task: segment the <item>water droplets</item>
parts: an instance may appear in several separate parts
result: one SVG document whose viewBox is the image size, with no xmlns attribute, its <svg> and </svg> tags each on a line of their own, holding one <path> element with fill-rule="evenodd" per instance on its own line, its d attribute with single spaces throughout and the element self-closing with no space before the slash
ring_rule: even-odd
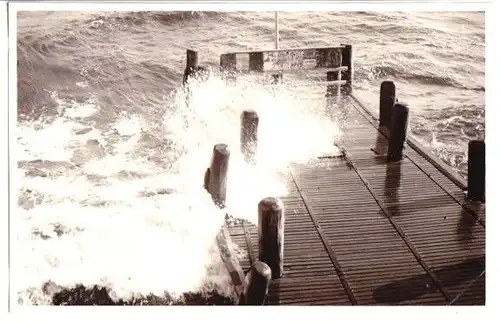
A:
<svg viewBox="0 0 500 322">
<path fill-rule="evenodd" d="M 316 110 L 323 107 L 308 100 L 297 100 L 292 87 L 273 91 L 252 81 L 230 86 L 213 74 L 207 81 L 191 83 L 189 101 L 184 90 L 174 91 L 166 102 L 168 109 L 163 120 L 148 120 L 142 115 L 123 112 L 99 130 L 93 125 L 101 110 L 93 100 L 81 103 L 59 99 L 59 118 L 50 123 L 21 123 L 18 144 L 20 163 L 21 199 L 15 221 L 16 232 L 15 253 L 32 255 L 14 258 L 16 289 L 24 304 L 41 302 L 45 300 L 37 291 L 49 280 L 59 287 L 70 287 L 80 284 L 89 287 L 105 283 L 114 297 L 128 299 L 137 295 L 153 294 L 162 296 L 166 290 L 172 295 L 187 292 L 218 292 L 229 297 L 231 293 L 230 279 L 221 261 L 215 239 L 226 214 L 214 206 L 208 193 L 202 188 L 204 172 L 210 161 L 213 144 L 227 143 L 231 150 L 227 203 L 227 211 L 234 216 L 256 222 L 256 205 L 263 197 L 287 194 L 286 185 L 280 180 L 290 162 L 306 162 L 311 158 L 334 151 L 333 140 L 341 134 L 334 122 L 325 120 Z M 260 117 L 257 165 L 247 165 L 239 151 L 240 115 L 245 108 L 256 109 Z M 25 176 L 26 172 L 35 170 L 48 175 Z M 65 175 L 50 175 L 63 168 Z"/>
</svg>

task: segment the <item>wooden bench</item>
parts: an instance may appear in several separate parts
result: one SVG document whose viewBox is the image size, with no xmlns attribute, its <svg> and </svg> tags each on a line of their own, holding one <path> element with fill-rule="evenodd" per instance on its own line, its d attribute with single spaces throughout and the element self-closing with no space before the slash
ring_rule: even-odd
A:
<svg viewBox="0 0 500 322">
<path fill-rule="evenodd" d="M 309 48 L 282 49 L 258 51 L 225 53 L 220 56 L 220 69 L 229 78 L 233 78 L 238 74 L 268 73 L 273 75 L 275 82 L 282 78 L 284 73 L 300 73 L 315 70 L 326 70 L 326 81 L 319 82 L 327 84 L 331 93 L 331 87 L 336 87 L 345 94 L 352 94 L 353 72 L 353 64 L 352 45 L 342 45 L 335 47 Z M 189 76 L 200 71 L 198 64 L 198 52 L 191 50 L 187 50 L 187 55 L 186 68 L 184 74 L 184 84 Z M 318 82 L 308 82 L 300 85 L 318 85 Z"/>
<path fill-rule="evenodd" d="M 341 45 L 337 47 L 311 48 L 281 49 L 260 51 L 227 53 L 220 56 L 220 66 L 223 71 L 231 73 L 270 73 L 274 75 L 275 79 L 281 78 L 284 73 L 294 73 L 322 69 L 327 70 L 326 75 L 326 83 L 329 85 L 340 85 L 344 93 L 350 94 L 352 92 L 353 70 L 352 45 Z"/>
</svg>

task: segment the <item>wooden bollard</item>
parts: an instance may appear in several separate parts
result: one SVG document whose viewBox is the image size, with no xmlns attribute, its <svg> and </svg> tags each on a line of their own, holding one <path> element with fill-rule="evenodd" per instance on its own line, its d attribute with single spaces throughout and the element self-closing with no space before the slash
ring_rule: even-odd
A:
<svg viewBox="0 0 500 322">
<path fill-rule="evenodd" d="M 340 91 L 340 90 L 339 86 L 335 85 L 327 85 L 326 97 L 331 97 L 337 95 L 339 95 Z M 338 71 L 328 71 L 327 74 L 327 81 L 334 81 L 339 80 L 339 76 L 340 72 Z"/>
<path fill-rule="evenodd" d="M 258 206 L 259 256 L 259 260 L 267 264 L 271 269 L 273 279 L 279 278 L 283 275 L 284 255 L 284 207 L 283 203 L 279 198 L 269 197 L 261 200 Z"/>
<path fill-rule="evenodd" d="M 188 48 L 187 53 L 186 68 L 185 68 L 183 80 L 183 84 L 184 86 L 187 82 L 190 76 L 197 72 L 199 68 L 198 67 L 198 54 L 196 51 L 190 50 Z"/>
<path fill-rule="evenodd" d="M 352 45 L 343 45 L 342 52 L 342 66 L 346 66 L 348 67 L 347 71 L 342 71 L 342 77 L 346 82 L 346 83 L 342 88 L 342 92 L 346 94 L 351 94 L 352 92 L 352 85 L 354 77 L 354 62 L 353 49 Z"/>
<path fill-rule="evenodd" d="M 213 154 L 210 166 L 205 173 L 204 185 L 209 193 L 210 193 L 215 204 L 222 208 L 225 206 L 226 199 L 228 166 L 229 162 L 230 152 L 227 144 L 216 144 L 213 149 Z"/>
<path fill-rule="evenodd" d="M 467 194 L 468 198 L 472 201 L 485 201 L 485 142 L 480 140 L 474 140 L 469 142 L 468 147 L 468 185 Z"/>
<path fill-rule="evenodd" d="M 263 305 L 267 297 L 268 291 L 272 276 L 272 272 L 270 267 L 265 263 L 260 261 L 256 261 L 251 267 L 245 278 L 245 284 L 244 289 L 241 296 L 240 303 L 242 305 Z"/>
<path fill-rule="evenodd" d="M 257 148 L 258 136 L 258 131 L 259 117 L 256 111 L 250 110 L 246 110 L 242 112 L 241 117 L 240 147 L 241 152 L 244 156 L 246 162 L 255 163 L 255 156 Z"/>
<path fill-rule="evenodd" d="M 387 161 L 390 162 L 400 161 L 403 157 L 403 150 L 407 135 L 408 122 L 409 110 L 408 106 L 402 103 L 396 103 L 392 110 L 392 115 L 390 133 L 389 144 L 387 156 Z"/>
<path fill-rule="evenodd" d="M 382 81 L 380 88 L 379 113 L 379 126 L 386 126 L 390 131 L 391 124 L 391 120 L 392 110 L 396 102 L 396 91 L 395 84 L 391 81 Z"/>
</svg>

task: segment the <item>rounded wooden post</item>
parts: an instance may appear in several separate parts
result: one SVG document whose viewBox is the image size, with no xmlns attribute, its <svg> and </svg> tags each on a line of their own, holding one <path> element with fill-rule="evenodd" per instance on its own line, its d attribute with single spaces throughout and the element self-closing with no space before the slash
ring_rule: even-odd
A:
<svg viewBox="0 0 500 322">
<path fill-rule="evenodd" d="M 186 68 L 185 68 L 183 80 L 183 84 L 186 84 L 187 80 L 189 79 L 189 77 L 198 71 L 198 52 L 191 50 L 188 49 L 187 52 Z"/>
<path fill-rule="evenodd" d="M 342 66 L 347 66 L 349 70 L 345 71 L 342 71 L 342 75 L 343 75 L 342 79 L 346 81 L 346 83 L 343 87 L 343 88 L 342 92 L 346 94 L 351 94 L 352 92 L 352 85 L 354 77 L 354 67 L 353 65 L 354 61 L 353 50 L 352 45 L 343 45 L 342 52 Z"/>
<path fill-rule="evenodd" d="M 241 117 L 240 147 L 241 152 L 244 156 L 245 160 L 250 163 L 255 163 L 255 156 L 257 147 L 258 137 L 258 131 L 259 117 L 256 111 L 250 110 L 246 110 L 242 112 Z"/>
<path fill-rule="evenodd" d="M 227 181 L 228 166 L 229 162 L 230 152 L 227 144 L 216 144 L 213 149 L 213 154 L 210 167 L 205 174 L 204 184 L 207 188 L 207 191 L 210 193 L 215 204 L 222 208 L 225 206 L 226 199 Z"/>
<path fill-rule="evenodd" d="M 265 263 L 260 261 L 256 261 L 251 267 L 245 278 L 245 284 L 240 303 L 242 305 L 264 305 L 268 292 L 271 280 L 272 274 L 271 268 Z"/>
<path fill-rule="evenodd" d="M 391 126 L 391 118 L 392 110 L 396 102 L 396 91 L 395 84 L 391 81 L 382 81 L 380 88 L 379 113 L 379 126 L 386 126 L 389 130 Z"/>
<path fill-rule="evenodd" d="M 467 194 L 469 199 L 473 201 L 485 201 L 485 142 L 480 140 L 474 140 L 469 142 L 468 147 L 468 185 Z"/>
<path fill-rule="evenodd" d="M 400 161 L 403 157 L 403 150 L 407 135 L 407 133 L 409 110 L 408 106 L 403 103 L 396 103 L 392 110 L 392 116 L 390 134 L 388 152 L 387 157 L 387 161 L 391 162 L 394 161 Z"/>
<path fill-rule="evenodd" d="M 279 278 L 283 275 L 284 253 L 284 207 L 283 203 L 279 198 L 269 197 L 261 200 L 258 206 L 259 256 L 259 260 L 267 264 L 271 270 L 273 279 Z"/>
<path fill-rule="evenodd" d="M 338 95 L 338 86 L 334 85 L 327 85 L 327 91 L 325 96 L 328 97 Z M 326 75 L 327 77 L 327 81 L 333 81 L 338 80 L 339 74 L 341 72 L 337 71 L 328 71 Z"/>
</svg>

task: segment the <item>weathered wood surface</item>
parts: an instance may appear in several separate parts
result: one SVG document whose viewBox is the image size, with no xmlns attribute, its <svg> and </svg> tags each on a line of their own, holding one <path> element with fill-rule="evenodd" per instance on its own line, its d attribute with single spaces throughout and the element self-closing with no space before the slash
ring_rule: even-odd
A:
<svg viewBox="0 0 500 322">
<path fill-rule="evenodd" d="M 271 305 L 371 305 L 444 305 L 452 302 L 458 305 L 485 305 L 485 299 L 485 252 L 485 204 L 476 202 L 468 202 L 462 188 L 444 174 L 410 146 L 406 145 L 404 160 L 387 164 L 388 138 L 374 126 L 373 118 L 350 96 L 342 98 L 341 107 L 334 111 L 348 121 L 344 126 L 344 137 L 338 143 L 347 153 L 347 158 L 335 158 L 319 159 L 306 165 L 291 165 L 288 180 L 289 194 L 278 197 L 285 203 L 284 277 L 272 281 L 267 303 Z M 232 239 L 244 252 L 250 249 L 255 253 L 240 262 L 245 273 L 258 254 L 258 228 L 249 223 L 228 228 Z"/>
<path fill-rule="evenodd" d="M 247 52 L 228 53 L 220 55 L 220 64 L 223 69 L 229 71 L 254 71 L 258 72 L 281 71 L 294 71 L 323 68 L 337 68 L 342 66 L 342 52 L 343 46 L 338 47 L 320 48 L 290 49 L 284 50 L 274 50 Z"/>
<path fill-rule="evenodd" d="M 258 206 L 258 213 L 259 221 L 258 225 L 259 229 L 259 260 L 267 264 L 271 270 L 273 279 L 280 278 L 283 273 L 284 247 L 284 224 L 286 220 L 284 216 L 284 206 L 282 201 L 277 198 L 270 197 L 261 200 Z"/>
</svg>

